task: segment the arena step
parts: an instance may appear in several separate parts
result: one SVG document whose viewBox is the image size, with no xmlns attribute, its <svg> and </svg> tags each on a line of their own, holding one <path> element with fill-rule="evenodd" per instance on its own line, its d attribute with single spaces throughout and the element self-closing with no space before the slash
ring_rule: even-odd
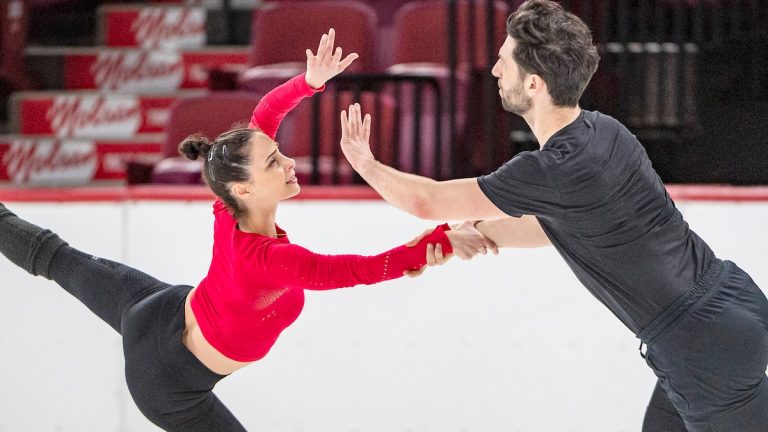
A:
<svg viewBox="0 0 768 432">
<path fill-rule="evenodd" d="M 25 52 L 28 68 L 41 80 L 44 87 L 48 89 L 88 90 L 92 89 L 138 93 L 174 92 L 181 89 L 208 88 L 209 71 L 214 70 L 238 71 L 243 70 L 248 66 L 249 49 L 244 47 L 223 47 L 182 50 L 114 48 L 92 47 L 77 48 L 67 47 L 28 47 Z"/>
<path fill-rule="evenodd" d="M 163 159 L 161 151 L 164 136 L 160 134 L 147 134 L 124 140 L 104 139 L 59 138 L 51 136 L 32 136 L 10 135 L 0 136 L 0 184 L 6 183 L 16 186 L 64 186 L 87 185 L 103 183 L 126 183 L 126 165 L 130 162 L 153 164 Z"/>
<path fill-rule="evenodd" d="M 131 5 L 110 5 L 102 6 L 99 10 L 99 19 L 98 40 L 101 45 L 112 47 L 167 48 L 171 49 L 192 48 L 199 48 L 206 45 L 206 9 L 202 7 Z"/>
<path fill-rule="evenodd" d="M 213 1 L 174 1 L 137 4 L 109 4 L 100 7 L 98 11 L 98 28 L 96 38 L 100 45 L 115 47 L 134 47 L 153 48 L 160 47 L 176 49 L 183 48 L 197 48 L 212 44 L 249 44 L 251 17 L 253 9 L 261 5 L 261 0 L 230 0 L 230 10 L 225 12 L 222 8 L 223 2 L 219 0 Z M 235 30 L 244 36 L 227 41 L 229 30 Z"/>
<path fill-rule="evenodd" d="M 72 91 L 18 92 L 13 94 L 10 101 L 11 117 L 11 130 L 19 134 L 52 135 L 62 138 L 130 138 L 140 134 L 163 132 L 167 124 L 170 107 L 178 98 L 206 93 L 201 90 L 187 90 L 169 94 L 147 94 L 103 93 L 92 91 Z"/>
</svg>

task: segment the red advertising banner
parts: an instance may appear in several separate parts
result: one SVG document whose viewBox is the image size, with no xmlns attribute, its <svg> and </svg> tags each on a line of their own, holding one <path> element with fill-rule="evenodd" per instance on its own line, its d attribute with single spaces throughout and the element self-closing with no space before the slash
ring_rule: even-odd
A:
<svg viewBox="0 0 768 432">
<path fill-rule="evenodd" d="M 126 176 L 125 166 L 128 161 L 138 161 L 146 163 L 155 163 L 162 159 L 160 136 L 151 136 L 130 141 L 41 138 L 34 138 L 18 136 L 0 137 L 0 182 L 6 182 L 21 186 L 61 186 L 86 185 L 101 181 L 122 181 Z"/>
<path fill-rule="evenodd" d="M 208 88 L 209 71 L 213 68 L 221 68 L 229 70 L 244 69 L 248 63 L 248 50 L 239 48 L 178 52 L 159 50 L 140 50 L 104 49 L 74 50 L 64 53 L 64 84 L 66 89 L 87 89 L 116 90 L 128 92 L 169 92 L 184 88 Z"/>
<path fill-rule="evenodd" d="M 203 47 L 206 43 L 206 12 L 204 8 L 178 7 L 165 7 L 117 6 L 115 7 L 104 7 L 101 11 L 101 23 L 102 39 L 105 46 L 116 47 L 169 48 L 173 49 Z"/>
<path fill-rule="evenodd" d="M 61 138 L 131 138 L 138 134 L 157 133 L 163 132 L 169 117 L 169 108 L 177 98 L 198 93 L 194 92 L 177 93 L 170 95 L 147 95 L 105 94 L 88 92 L 74 93 L 23 93 L 15 93 L 13 102 L 18 133 L 29 135 L 51 135 Z"/>
</svg>

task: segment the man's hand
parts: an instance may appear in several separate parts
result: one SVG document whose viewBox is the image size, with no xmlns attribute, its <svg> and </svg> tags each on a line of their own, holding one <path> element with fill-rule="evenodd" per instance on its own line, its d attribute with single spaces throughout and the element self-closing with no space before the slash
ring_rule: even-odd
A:
<svg viewBox="0 0 768 432">
<path fill-rule="evenodd" d="M 481 233 L 474 227 L 474 221 L 467 221 L 452 227 L 451 231 L 445 231 L 452 245 L 454 254 L 463 260 L 467 260 L 471 259 L 478 254 L 486 255 L 489 251 L 494 254 L 498 254 L 498 248 L 496 244 Z"/>
<path fill-rule="evenodd" d="M 331 28 L 328 33 L 322 36 L 317 51 L 317 55 L 314 55 L 310 49 L 306 49 L 307 61 L 307 71 L 305 75 L 305 80 L 311 87 L 316 89 L 320 88 L 329 80 L 344 71 L 353 61 L 359 57 L 356 53 L 350 54 L 342 60 L 342 49 L 338 46 L 334 52 L 335 29 Z"/>
<path fill-rule="evenodd" d="M 469 260 L 478 254 L 486 255 L 489 251 L 494 254 L 498 254 L 498 248 L 496 244 L 477 230 L 474 225 L 474 221 L 468 221 L 457 225 L 445 233 L 449 240 L 453 249 L 453 254 L 443 255 L 441 244 L 434 245 L 430 244 L 427 245 L 427 265 L 415 271 L 407 271 L 403 274 L 410 277 L 415 277 L 420 275 L 425 271 L 428 266 L 443 265 L 455 255 L 465 260 Z M 406 244 L 409 248 L 418 244 L 422 239 L 433 231 L 433 229 L 428 229 Z"/>
<path fill-rule="evenodd" d="M 349 107 L 349 114 L 345 111 L 341 111 L 341 125 L 342 135 L 340 143 L 343 152 L 353 169 L 359 172 L 360 165 L 366 160 L 375 160 L 371 151 L 369 141 L 371 129 L 371 115 L 367 113 L 363 120 L 360 104 L 354 104 Z"/>
</svg>

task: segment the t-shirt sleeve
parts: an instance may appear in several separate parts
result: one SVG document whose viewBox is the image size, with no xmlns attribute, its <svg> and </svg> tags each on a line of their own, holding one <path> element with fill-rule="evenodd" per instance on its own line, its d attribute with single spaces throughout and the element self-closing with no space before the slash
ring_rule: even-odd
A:
<svg viewBox="0 0 768 432">
<path fill-rule="evenodd" d="M 525 215 L 549 216 L 558 213 L 561 207 L 560 196 L 550 177 L 540 162 L 538 152 L 525 152 L 519 154 L 503 165 L 496 171 L 488 175 L 482 176 L 477 179 L 480 188 L 491 201 L 500 209 L 511 216 L 518 217 Z"/>
<path fill-rule="evenodd" d="M 402 277 L 405 270 L 417 270 L 426 264 L 426 248 L 428 243 L 441 244 L 444 254 L 452 253 L 452 248 L 444 231 L 451 229 L 446 225 L 441 225 L 419 242 L 416 246 L 410 247 L 403 245 L 374 256 L 350 255 L 327 255 L 315 253 L 295 244 L 272 244 L 263 251 L 264 255 L 256 260 L 266 267 L 257 270 L 265 272 L 275 279 L 280 284 L 312 290 L 326 290 L 365 284 L 372 284 Z"/>
<path fill-rule="evenodd" d="M 274 140 L 280 124 L 287 114 L 292 110 L 305 98 L 311 96 L 315 93 L 323 91 L 325 86 L 318 89 L 310 87 L 305 78 L 305 74 L 301 74 L 274 89 L 265 95 L 259 102 L 252 115 L 249 126 L 251 128 L 257 128 Z"/>
</svg>

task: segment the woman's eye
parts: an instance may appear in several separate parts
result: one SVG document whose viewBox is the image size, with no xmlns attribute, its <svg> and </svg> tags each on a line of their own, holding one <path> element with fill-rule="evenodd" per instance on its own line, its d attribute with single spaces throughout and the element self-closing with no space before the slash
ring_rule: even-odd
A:
<svg viewBox="0 0 768 432">
<path fill-rule="evenodd" d="M 277 163 L 276 159 L 274 159 L 270 162 L 269 166 L 272 166 L 277 164 Z"/>
</svg>

